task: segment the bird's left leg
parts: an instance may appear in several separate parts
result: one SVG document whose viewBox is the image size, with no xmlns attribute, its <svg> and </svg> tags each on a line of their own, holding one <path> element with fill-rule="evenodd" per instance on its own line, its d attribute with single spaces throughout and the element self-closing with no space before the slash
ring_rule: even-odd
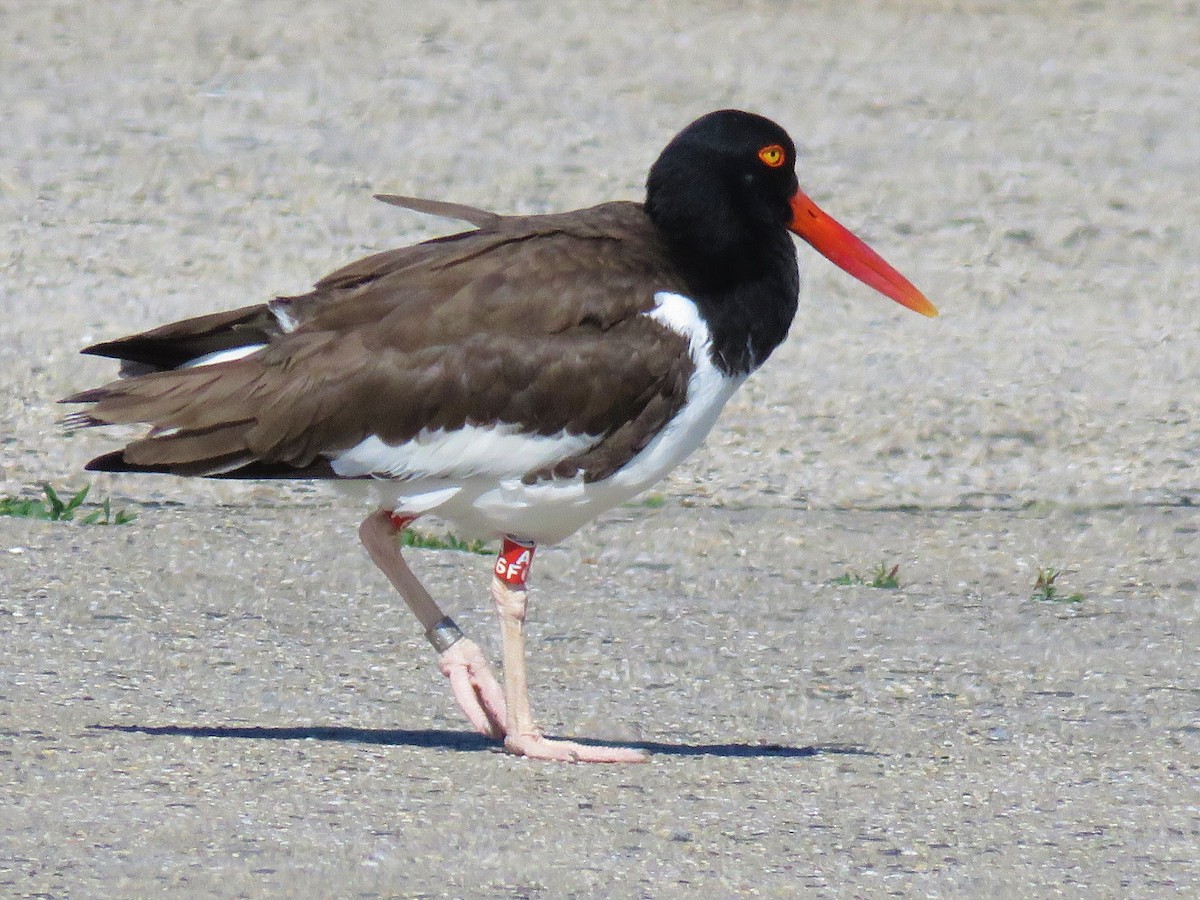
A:
<svg viewBox="0 0 1200 900">
<path fill-rule="evenodd" d="M 415 576 L 402 556 L 399 535 L 416 517 L 381 508 L 363 521 L 359 529 L 360 539 L 371 558 L 394 586 L 424 627 L 427 638 L 439 654 L 439 670 L 448 678 L 457 703 L 477 731 L 489 737 L 500 738 L 505 734 L 506 711 L 503 692 L 479 647 L 464 636 L 452 619 L 446 616 Z"/>
<path fill-rule="evenodd" d="M 528 603 L 527 577 L 535 546 L 532 542 L 524 542 L 506 537 L 495 567 L 492 584 L 492 595 L 500 616 L 504 667 L 504 688 L 507 713 L 505 747 L 509 752 L 535 759 L 577 762 L 645 762 L 648 758 L 644 752 L 628 748 L 586 745 L 574 742 L 546 738 L 534 722 L 528 695 L 523 629 Z"/>
</svg>

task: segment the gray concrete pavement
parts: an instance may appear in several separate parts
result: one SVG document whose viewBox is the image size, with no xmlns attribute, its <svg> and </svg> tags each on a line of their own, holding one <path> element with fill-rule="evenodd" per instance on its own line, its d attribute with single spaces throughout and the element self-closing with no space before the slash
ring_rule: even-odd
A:
<svg viewBox="0 0 1200 900">
<path fill-rule="evenodd" d="M 554 767 L 510 759 L 466 732 L 422 642 L 354 541 L 359 508 L 320 489 L 97 477 L 93 491 L 139 513 L 131 526 L 97 528 L 0 518 L 0 893 L 16 896 L 818 896 L 1186 896 L 1200 890 L 1198 463 L 1200 236 L 1199 20 L 1188 4 L 1011 5 L 975 10 L 935 4 L 605 4 L 570 12 L 551 4 L 208 5 L 64 4 L 0 8 L 0 109 L 0 495 L 86 483 L 79 466 L 114 440 L 102 434 L 63 436 L 53 399 L 110 375 L 113 367 L 75 355 L 79 345 L 180 317 L 296 291 L 350 257 L 428 235 L 443 225 L 370 202 L 371 191 L 414 193 L 515 211 L 563 209 L 639 193 L 644 171 L 667 137 L 696 114 L 730 104 L 759 110 L 787 124 L 806 153 L 800 177 L 810 193 L 923 288 L 944 313 L 933 323 L 904 312 L 812 259 L 793 337 L 734 400 L 709 444 L 661 487 L 662 508 L 622 507 L 536 561 L 531 673 L 535 704 L 551 732 L 648 745 L 654 761 L 635 768 Z M 413 557 L 431 589 L 494 655 L 485 557 L 431 550 Z M 880 561 L 901 565 L 899 591 L 832 584 L 847 569 L 866 574 Z M 1031 601 L 1037 568 L 1057 566 L 1078 604 Z"/>
</svg>

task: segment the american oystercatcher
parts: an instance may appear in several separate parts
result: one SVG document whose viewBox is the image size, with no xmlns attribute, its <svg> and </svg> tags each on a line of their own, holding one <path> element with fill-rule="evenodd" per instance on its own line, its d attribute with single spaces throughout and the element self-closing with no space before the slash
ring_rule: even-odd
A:
<svg viewBox="0 0 1200 900">
<path fill-rule="evenodd" d="M 645 204 L 615 201 L 563 214 L 504 216 L 457 204 L 392 196 L 379 198 L 416 211 L 461 219 L 474 229 L 366 257 L 324 277 L 309 294 L 177 322 L 82 351 L 123 361 L 122 379 L 63 400 L 91 406 L 67 418 L 75 426 L 147 423 L 147 435 L 88 463 L 88 470 L 238 478 L 335 479 L 372 497 L 378 507 L 360 526 L 361 543 L 422 623 L 460 707 L 475 728 L 517 754 L 540 759 L 607 762 L 642 761 L 642 751 L 548 739 L 535 725 L 528 700 L 523 632 L 529 567 L 537 544 L 556 542 L 660 479 L 699 445 L 731 395 L 785 338 L 797 308 L 799 276 L 792 231 L 845 271 L 910 309 L 932 317 L 937 311 L 904 277 L 813 203 L 798 187 L 794 142 L 778 124 L 752 113 L 724 109 L 698 118 L 672 139 L 649 171 Z M 460 535 L 502 539 L 491 587 L 502 629 L 503 690 L 482 654 L 421 586 L 401 555 L 400 531 L 427 512 L 448 521 Z"/>
</svg>

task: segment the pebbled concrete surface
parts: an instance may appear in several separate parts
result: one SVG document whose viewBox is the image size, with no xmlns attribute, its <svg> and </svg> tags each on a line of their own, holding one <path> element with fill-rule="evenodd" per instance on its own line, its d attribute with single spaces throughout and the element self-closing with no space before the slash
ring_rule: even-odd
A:
<svg viewBox="0 0 1200 900">
<path fill-rule="evenodd" d="M 423 643 L 353 539 L 361 509 L 320 489 L 95 478 L 93 492 L 139 514 L 134 524 L 106 529 L 0 518 L 0 893 L 15 896 L 830 896 L 1185 896 L 1200 890 L 1198 456 L 1200 148 L 1200 18 L 1194 4 L 717 4 L 361 4 L 146 5 L 119 1 L 0 8 L 0 109 L 0 494 L 33 495 L 39 482 L 82 486 L 81 464 L 113 437 L 61 434 L 55 398 L 108 377 L 112 366 L 76 356 L 78 346 L 168 320 L 297 291 L 347 258 L 437 233 L 444 225 L 370 202 L 371 191 L 417 193 L 513 211 L 557 210 L 639 193 L 645 170 L 666 139 L 697 113 L 731 104 L 776 116 L 805 148 L 804 187 L 915 281 L 944 311 L 933 323 L 908 314 L 812 259 L 793 337 L 733 401 L 707 446 L 660 487 L 663 505 L 622 507 L 535 563 L 533 701 L 551 732 L 650 746 L 651 765 L 624 769 L 536 765 L 508 758 L 464 731 Z M 484 556 L 428 550 L 413 555 L 430 588 L 494 655 Z M 899 591 L 833 584 L 833 579 L 899 563 Z M 1037 568 L 1065 568 L 1060 604 L 1030 600 Z"/>
</svg>

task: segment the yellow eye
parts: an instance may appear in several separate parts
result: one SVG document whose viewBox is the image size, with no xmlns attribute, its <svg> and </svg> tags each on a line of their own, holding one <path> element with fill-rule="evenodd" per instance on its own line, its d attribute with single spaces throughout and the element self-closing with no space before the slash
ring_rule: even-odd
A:
<svg viewBox="0 0 1200 900">
<path fill-rule="evenodd" d="M 758 158 L 767 166 L 773 168 L 778 168 L 784 164 L 786 157 L 784 149 L 779 144 L 773 144 L 761 148 L 758 152 Z"/>
</svg>

